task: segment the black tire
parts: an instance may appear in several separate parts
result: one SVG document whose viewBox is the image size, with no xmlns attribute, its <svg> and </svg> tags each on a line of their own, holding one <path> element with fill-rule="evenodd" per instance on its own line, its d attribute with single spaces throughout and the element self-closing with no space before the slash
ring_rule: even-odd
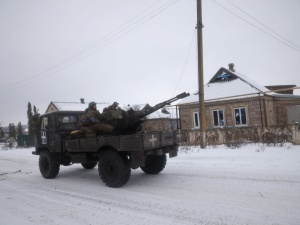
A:
<svg viewBox="0 0 300 225">
<path fill-rule="evenodd" d="M 40 172 L 43 177 L 47 179 L 51 179 L 56 177 L 58 174 L 60 169 L 60 165 L 58 161 L 55 156 L 48 151 L 43 151 L 40 153 L 39 162 L 39 166 Z"/>
<path fill-rule="evenodd" d="M 131 173 L 130 165 L 129 161 L 127 157 L 123 157 L 117 152 L 113 150 L 106 150 L 105 152 L 101 153 L 101 154 L 98 166 L 99 175 L 102 181 L 109 187 L 115 187 L 113 188 L 124 186 L 122 185 L 126 184 L 130 177 Z"/>
<path fill-rule="evenodd" d="M 139 167 L 147 174 L 156 174 L 160 173 L 164 169 L 167 162 L 167 158 L 166 155 L 158 155 L 160 156 L 154 155 L 148 155 L 145 161 L 145 166 Z"/>
<path fill-rule="evenodd" d="M 96 167 L 97 163 L 98 162 L 90 162 L 86 163 L 81 163 L 82 167 L 86 169 L 92 169 Z"/>
</svg>

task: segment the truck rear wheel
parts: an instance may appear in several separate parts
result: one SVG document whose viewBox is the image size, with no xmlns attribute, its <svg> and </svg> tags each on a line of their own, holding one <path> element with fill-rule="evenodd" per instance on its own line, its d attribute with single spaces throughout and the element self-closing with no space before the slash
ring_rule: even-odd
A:
<svg viewBox="0 0 300 225">
<path fill-rule="evenodd" d="M 39 162 L 39 166 L 40 172 L 43 177 L 47 179 L 51 179 L 56 177 L 58 175 L 60 167 L 60 165 L 58 161 L 55 156 L 48 151 L 42 151 L 40 154 Z"/>
<path fill-rule="evenodd" d="M 86 169 L 91 169 L 95 168 L 95 167 L 97 164 L 97 162 L 89 162 L 87 163 L 81 163 L 82 167 Z"/>
<path fill-rule="evenodd" d="M 143 171 L 148 174 L 157 174 L 161 172 L 165 167 L 167 160 L 166 155 L 158 155 L 160 156 L 154 155 L 149 155 L 145 160 L 145 166 L 140 167 L 142 170 Z"/>
<path fill-rule="evenodd" d="M 107 150 L 101 154 L 98 166 L 99 175 L 101 179 L 107 186 L 112 187 L 120 187 L 127 183 L 130 177 L 131 172 L 129 160 L 125 157 L 123 157 L 117 152 L 113 150 Z"/>
</svg>

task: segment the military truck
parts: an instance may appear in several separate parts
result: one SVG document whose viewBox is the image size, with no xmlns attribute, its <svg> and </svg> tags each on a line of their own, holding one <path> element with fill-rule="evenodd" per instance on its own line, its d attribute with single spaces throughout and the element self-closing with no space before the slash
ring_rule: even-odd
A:
<svg viewBox="0 0 300 225">
<path fill-rule="evenodd" d="M 36 143 L 35 150 L 31 153 L 39 156 L 39 167 L 41 175 L 46 179 L 50 179 L 54 178 L 58 175 L 61 165 L 68 166 L 76 163 L 80 163 L 84 169 L 93 169 L 98 165 L 98 171 L 101 179 L 108 187 L 120 187 L 127 183 L 131 174 L 131 169 L 140 169 L 147 174 L 158 174 L 165 168 L 168 154 L 170 158 L 177 156 L 178 146 L 187 139 L 186 132 L 179 130 L 148 132 L 143 132 L 140 127 L 142 123 L 149 114 L 168 105 L 172 102 L 190 95 L 185 92 L 171 99 L 158 104 L 153 107 L 148 106 L 141 110 L 137 111 L 130 110 L 125 111 L 117 107 L 116 103 L 104 110 L 103 115 L 107 117 L 107 122 L 114 125 L 115 131 L 111 134 L 88 136 L 76 131 L 79 118 L 83 115 L 84 111 L 58 111 L 44 114 L 40 116 L 40 128 L 35 133 Z"/>
</svg>

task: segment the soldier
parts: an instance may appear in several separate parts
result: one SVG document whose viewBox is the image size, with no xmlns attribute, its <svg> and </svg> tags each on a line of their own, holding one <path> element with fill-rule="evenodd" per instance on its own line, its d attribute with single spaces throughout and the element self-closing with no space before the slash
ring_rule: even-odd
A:
<svg viewBox="0 0 300 225">
<path fill-rule="evenodd" d="M 91 135 L 107 133 L 111 133 L 114 129 L 114 127 L 106 123 L 105 122 L 104 118 L 97 109 L 96 103 L 94 102 L 89 102 L 89 107 L 85 110 L 85 114 L 82 115 L 79 121 L 79 129 L 86 135 Z"/>
</svg>

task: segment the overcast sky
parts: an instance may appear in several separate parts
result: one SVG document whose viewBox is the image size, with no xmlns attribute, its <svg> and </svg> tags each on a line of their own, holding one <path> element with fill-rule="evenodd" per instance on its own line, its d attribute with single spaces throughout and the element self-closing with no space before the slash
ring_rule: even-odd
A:
<svg viewBox="0 0 300 225">
<path fill-rule="evenodd" d="M 109 102 L 118 101 L 121 106 L 125 104 L 156 104 L 184 91 L 192 93 L 196 91 L 198 79 L 197 68 L 196 0 L 81 0 L 0 0 L 0 118 L 2 126 L 20 122 L 27 125 L 27 105 L 29 101 L 43 114 L 51 101 L 77 102 L 83 97 L 86 101 Z M 228 68 L 228 63 L 234 63 L 236 71 L 265 86 L 272 85 L 293 84 L 300 86 L 298 67 L 300 63 L 300 0 L 202 0 L 203 18 L 204 80 L 206 84 L 221 67 Z"/>
</svg>

